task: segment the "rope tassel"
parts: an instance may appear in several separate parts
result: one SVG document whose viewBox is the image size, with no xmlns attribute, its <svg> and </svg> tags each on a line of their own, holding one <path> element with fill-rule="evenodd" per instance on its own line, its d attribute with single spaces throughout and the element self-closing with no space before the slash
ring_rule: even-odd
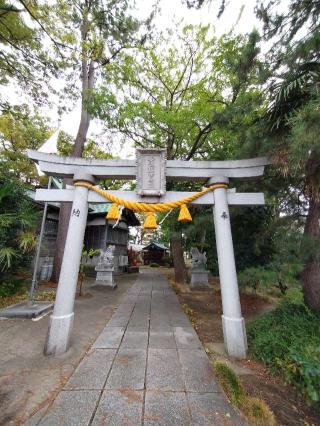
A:
<svg viewBox="0 0 320 426">
<path fill-rule="evenodd" d="M 180 208 L 180 211 L 178 219 L 179 222 L 191 222 L 192 220 L 191 214 L 190 213 L 186 204 L 182 204 Z"/>
<path fill-rule="evenodd" d="M 148 212 L 144 224 L 144 229 L 148 229 L 152 230 L 157 229 L 157 226 L 155 214 L 152 212 Z"/>
<path fill-rule="evenodd" d="M 107 220 L 118 220 L 119 218 L 119 212 L 118 205 L 115 203 L 113 203 L 111 207 L 106 216 Z"/>
</svg>

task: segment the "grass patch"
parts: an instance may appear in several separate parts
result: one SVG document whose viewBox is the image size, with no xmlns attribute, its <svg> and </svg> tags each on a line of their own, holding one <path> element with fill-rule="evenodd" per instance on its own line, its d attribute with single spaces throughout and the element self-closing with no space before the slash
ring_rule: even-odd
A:
<svg viewBox="0 0 320 426">
<path fill-rule="evenodd" d="M 274 416 L 267 404 L 262 400 L 247 394 L 242 385 L 239 378 L 231 368 L 225 363 L 218 361 L 216 361 L 213 365 L 216 374 L 219 380 L 221 385 L 232 404 L 239 408 L 248 418 L 254 425 L 272 426 L 276 424 Z"/>
<path fill-rule="evenodd" d="M 282 374 L 286 383 L 293 385 L 306 398 L 309 403 L 320 403 L 320 313 L 313 312 L 303 303 L 302 294 L 295 290 L 287 295 L 274 311 L 265 314 L 248 324 L 248 337 L 250 350 L 253 355 L 264 362 L 273 372 Z"/>
</svg>

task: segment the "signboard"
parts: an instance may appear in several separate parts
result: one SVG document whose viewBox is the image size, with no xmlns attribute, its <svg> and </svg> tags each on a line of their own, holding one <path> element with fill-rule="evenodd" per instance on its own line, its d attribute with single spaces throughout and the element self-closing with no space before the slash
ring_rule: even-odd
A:
<svg viewBox="0 0 320 426">
<path fill-rule="evenodd" d="M 166 191 L 166 181 L 165 177 L 166 159 L 166 149 L 137 149 L 136 153 L 137 173 L 136 171 L 137 185 L 137 194 L 141 196 L 163 196 Z"/>
</svg>

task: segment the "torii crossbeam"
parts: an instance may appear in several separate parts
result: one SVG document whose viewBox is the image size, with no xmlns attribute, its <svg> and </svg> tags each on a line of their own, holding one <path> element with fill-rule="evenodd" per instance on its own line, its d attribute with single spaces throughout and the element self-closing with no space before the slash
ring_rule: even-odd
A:
<svg viewBox="0 0 320 426">
<path fill-rule="evenodd" d="M 194 181 L 201 181 L 209 185 L 217 183 L 229 184 L 229 179 L 258 177 L 263 175 L 265 166 L 271 162 L 264 157 L 246 160 L 226 161 L 166 161 L 164 150 L 137 150 L 137 160 L 104 160 L 64 157 L 28 150 L 28 157 L 38 163 L 40 169 L 48 175 L 73 178 L 73 182 L 87 182 L 92 184 L 102 179 L 137 179 L 137 191 L 107 191 L 128 200 L 139 202 L 158 203 L 176 200 L 193 194 L 189 192 L 165 191 L 165 180 Z M 45 354 L 54 355 L 63 353 L 69 348 L 74 316 L 74 302 L 89 203 L 104 203 L 108 201 L 98 194 L 80 186 L 75 186 L 68 189 L 37 189 L 35 201 L 72 202 L 72 208 L 53 314 L 51 316 L 45 348 Z M 247 343 L 245 325 L 241 312 L 228 205 L 264 205 L 264 197 L 263 193 L 238 193 L 234 190 L 220 187 L 190 203 L 198 205 L 213 205 L 213 211 L 223 309 L 222 322 L 225 346 L 228 354 L 240 358 L 246 357 Z"/>
</svg>

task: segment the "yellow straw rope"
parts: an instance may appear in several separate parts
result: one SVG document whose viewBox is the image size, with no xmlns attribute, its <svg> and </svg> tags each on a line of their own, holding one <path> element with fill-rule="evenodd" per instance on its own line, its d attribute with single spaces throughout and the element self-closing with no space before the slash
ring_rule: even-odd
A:
<svg viewBox="0 0 320 426">
<path fill-rule="evenodd" d="M 125 207 L 136 212 L 165 212 L 171 209 L 179 207 L 184 204 L 187 204 L 204 195 L 209 192 L 219 188 L 228 188 L 228 184 L 219 183 L 212 185 L 205 189 L 194 194 L 176 201 L 171 202 L 159 203 L 151 203 L 135 202 L 123 199 L 115 196 L 105 191 L 86 182 L 77 182 L 73 185 L 84 187 L 94 191 L 112 202 Z"/>
</svg>

